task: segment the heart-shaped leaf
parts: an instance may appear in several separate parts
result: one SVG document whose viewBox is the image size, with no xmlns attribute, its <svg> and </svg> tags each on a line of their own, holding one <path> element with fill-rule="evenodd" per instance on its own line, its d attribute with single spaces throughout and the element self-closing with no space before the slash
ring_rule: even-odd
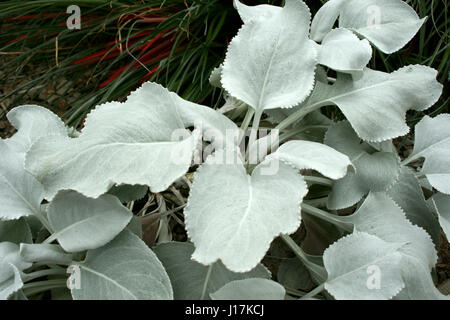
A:
<svg viewBox="0 0 450 320">
<path fill-rule="evenodd" d="M 268 249 L 273 239 L 280 234 L 287 234 L 295 232 L 300 224 L 300 204 L 307 191 L 306 184 L 300 175 L 291 167 L 281 162 L 273 161 L 279 165 L 277 172 L 268 169 L 265 164 L 259 164 L 249 176 L 235 150 L 220 151 L 209 157 L 206 161 L 196 172 L 185 212 L 185 218 L 187 231 L 196 248 L 193 254 L 193 259 L 203 264 L 208 265 L 220 259 L 228 269 L 237 272 L 245 272 L 254 268 L 261 260 Z M 227 153 L 234 161 L 227 162 Z M 227 193 L 222 193 L 225 188 Z"/>
<path fill-rule="evenodd" d="M 284 7 L 265 19 L 252 19 L 243 25 L 236 36 L 230 43 L 223 66 L 222 79 L 222 85 L 231 95 L 246 103 L 259 113 L 266 109 L 270 109 L 282 107 L 287 108 L 296 105 L 304 100 L 310 93 L 313 87 L 317 53 L 314 42 L 308 39 L 310 15 L 308 7 L 300 0 L 287 0 Z"/>
<path fill-rule="evenodd" d="M 85 261 L 79 265 L 80 277 L 80 288 L 73 287 L 71 290 L 74 300 L 164 300 L 173 299 L 173 294 L 169 278 L 163 266 L 154 253 L 135 235 L 126 230 L 121 233 L 112 241 L 100 248 L 88 251 Z"/>
<path fill-rule="evenodd" d="M 231 281 L 249 278 L 270 278 L 270 273 L 262 264 L 258 264 L 253 270 L 245 273 L 235 273 L 229 270 L 219 261 L 209 266 L 205 266 L 195 261 L 191 260 L 191 256 L 194 251 L 194 247 L 191 243 L 173 242 L 168 242 L 156 246 L 154 251 L 164 266 L 171 280 L 175 300 L 191 300 L 208 299 L 210 293 L 215 292 L 223 286 Z"/>
<path fill-rule="evenodd" d="M 130 221 L 132 214 L 127 208 L 123 206 L 117 198 L 111 195 L 104 195 L 96 199 L 87 198 L 77 192 L 69 191 L 63 191 L 58 194 L 51 203 L 48 209 L 48 219 L 50 224 L 55 232 L 51 237 L 57 239 L 62 248 L 68 252 L 78 252 L 90 249 L 94 249 L 104 245 L 110 241 L 120 233 L 127 225 Z"/>
</svg>

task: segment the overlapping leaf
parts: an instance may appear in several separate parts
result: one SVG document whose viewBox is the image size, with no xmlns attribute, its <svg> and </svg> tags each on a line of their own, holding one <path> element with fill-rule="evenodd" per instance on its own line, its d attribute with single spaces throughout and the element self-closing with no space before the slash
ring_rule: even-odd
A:
<svg viewBox="0 0 450 320">
<path fill-rule="evenodd" d="M 439 221 L 442 228 L 448 239 L 450 239 L 450 196 L 448 195 L 438 193 L 431 198 L 431 200 L 434 205 L 439 217 Z"/>
<path fill-rule="evenodd" d="M 313 41 L 309 40 L 310 13 L 308 7 L 300 0 L 287 0 L 283 9 L 273 11 L 264 19 L 245 18 L 249 15 L 257 14 L 261 11 L 255 7 L 250 8 L 240 5 L 240 11 L 246 22 L 242 27 L 235 38 L 230 43 L 223 66 L 222 79 L 222 85 L 231 95 L 248 104 L 257 112 L 261 112 L 266 109 L 291 107 L 303 101 L 309 94 L 313 87 L 317 53 Z M 266 12 L 266 6 L 262 11 Z"/>
<path fill-rule="evenodd" d="M 58 264 L 69 265 L 73 259 L 71 254 L 67 254 L 59 245 L 49 244 L 25 244 L 21 243 L 20 246 L 20 255 L 23 261 L 34 263 L 32 262 L 40 262 L 52 264 Z"/>
<path fill-rule="evenodd" d="M 431 270 L 435 265 L 437 261 L 437 253 L 430 236 L 421 228 L 413 224 L 406 218 L 405 214 L 399 206 L 384 193 L 371 193 L 356 213 L 350 216 L 340 217 L 342 221 L 353 223 L 356 230 L 372 234 L 390 243 L 407 243 L 398 251 L 403 255 L 399 265 L 405 284 L 405 288 L 400 295 L 401 298 L 409 297 L 415 299 L 419 299 L 424 296 L 420 288 L 423 288 L 427 292 L 438 293 L 432 289 L 434 285 L 429 274 Z"/>
<path fill-rule="evenodd" d="M 22 153 L 28 151 L 32 144 L 42 137 L 50 135 L 67 136 L 67 130 L 64 124 L 59 117 L 47 109 L 36 105 L 24 105 L 12 109 L 7 115 L 9 122 L 19 131 L 6 141 L 6 142 L 12 150 Z"/>
<path fill-rule="evenodd" d="M 31 146 L 35 142 L 41 138 L 49 135 L 56 136 L 67 136 L 67 129 L 60 119 L 50 111 L 42 107 L 31 105 L 27 105 L 14 108 L 8 113 L 7 117 L 11 123 L 18 131 L 11 138 L 0 141 L 0 152 L 2 155 L 2 160 L 0 164 L 0 218 L 6 220 L 18 219 L 23 216 L 28 216 L 39 212 L 39 206 L 43 198 L 43 189 L 40 183 L 32 176 L 24 170 L 24 161 L 25 153 Z"/>
<path fill-rule="evenodd" d="M 105 192 L 115 184 L 147 185 L 155 192 L 163 191 L 188 170 L 200 133 L 200 129 L 190 134 L 184 129 L 199 122 L 203 130 L 214 129 L 222 133 L 228 128 L 236 128 L 232 122 L 213 110 L 184 100 L 155 83 L 147 83 L 131 94 L 125 103 L 112 102 L 97 107 L 87 118 L 84 129 L 78 138 L 49 137 L 39 140 L 27 154 L 26 167 L 45 187 L 46 199 L 52 199 L 58 190 L 71 189 L 90 197 L 97 197 Z"/>
<path fill-rule="evenodd" d="M 24 158 L 24 154 L 17 152 L 10 148 L 4 140 L 0 140 L 0 153 L 2 156 L 2 160 L 0 164 L 0 219 L 7 220 L 14 220 L 18 218 L 35 214 L 40 211 L 40 205 L 43 198 L 43 192 L 41 184 L 32 176 L 26 172 L 23 167 Z"/>
<path fill-rule="evenodd" d="M 368 153 L 373 150 L 366 144 L 361 144 L 359 139 L 347 121 L 343 121 L 332 126 L 328 131 L 325 138 L 325 143 L 340 152 L 347 155 L 355 168 L 355 171 L 349 171 L 345 177 L 334 182 L 332 189 L 329 195 L 327 206 L 331 209 L 342 209 L 350 206 L 358 202 L 365 195 L 371 191 L 386 191 L 398 178 L 400 171 L 399 159 L 394 153 L 386 152 L 380 152 Z"/>
<path fill-rule="evenodd" d="M 20 272 L 27 268 L 31 267 L 31 263 L 26 262 L 21 259 L 19 252 L 19 247 L 17 244 L 9 242 L 1 242 L 0 245 L 0 300 L 5 300 L 12 294 L 20 289 L 23 285 L 21 277 Z"/>
<path fill-rule="evenodd" d="M 387 194 L 402 208 L 405 213 L 407 218 L 414 224 L 423 228 L 430 234 L 436 246 L 439 246 L 440 238 L 440 229 L 439 222 L 426 201 L 418 180 L 412 170 L 406 167 L 402 167 L 400 170 L 400 174 L 397 181 L 387 190 Z"/>
<path fill-rule="evenodd" d="M 297 140 L 293 140 L 285 143 L 281 146 L 273 153 L 266 158 L 268 162 L 273 159 L 281 160 L 295 167 L 300 170 L 305 169 L 313 169 L 332 179 L 338 179 L 342 178 L 346 175 L 348 167 L 352 165 L 349 158 L 345 155 L 326 145 L 314 142 Z"/>
<path fill-rule="evenodd" d="M 106 244 L 114 238 L 125 228 L 132 218 L 132 213 L 125 207 L 121 204 L 117 198 L 111 195 L 104 195 L 96 199 L 87 198 L 77 192 L 69 191 L 67 192 L 60 192 L 51 203 L 48 209 L 48 220 L 55 232 L 52 237 L 58 241 L 62 248 L 68 252 L 77 252 L 100 247 Z"/>
<path fill-rule="evenodd" d="M 349 29 L 361 36 L 366 38 L 379 49 L 385 53 L 392 53 L 397 51 L 406 45 L 414 36 L 423 24 L 426 19 L 420 19 L 416 12 L 406 3 L 400 0 L 330 0 L 320 9 L 314 18 L 311 27 L 311 36 L 314 41 L 321 41 L 331 30 L 336 20 L 339 16 L 339 27 Z"/>
<path fill-rule="evenodd" d="M 317 107 L 333 104 L 337 105 L 344 114 L 360 138 L 373 142 L 378 142 L 395 138 L 404 135 L 409 132 L 409 128 L 405 122 L 405 114 L 407 110 L 423 111 L 432 106 L 438 99 L 442 91 L 442 86 L 436 79 L 437 71 L 428 67 L 417 65 L 410 65 L 389 74 L 365 68 L 361 76 L 352 78 L 352 76 L 340 73 L 335 84 L 331 86 L 318 82 L 312 95 L 307 102 L 309 106 L 313 105 Z"/>
<path fill-rule="evenodd" d="M 163 266 L 154 253 L 136 236 L 129 231 L 125 230 L 111 242 L 100 248 L 88 251 L 85 261 L 79 265 L 80 271 L 80 288 L 72 288 L 71 290 L 74 300 L 164 300 L 173 299 L 173 293 L 169 278 Z"/>
<path fill-rule="evenodd" d="M 209 266 L 205 266 L 195 261 L 191 260 L 191 256 L 194 250 L 194 246 L 190 243 L 172 242 L 157 245 L 154 251 L 161 261 L 171 280 L 175 300 L 195 300 L 203 298 L 209 300 L 209 294 L 215 292 L 229 282 L 249 278 L 270 278 L 270 273 L 262 264 L 258 264 L 253 270 L 245 273 L 235 273 L 229 270 L 219 261 Z"/>
<path fill-rule="evenodd" d="M 354 233 L 341 239 L 325 250 L 324 255 L 324 264 L 328 274 L 328 278 L 325 284 L 325 289 L 331 293 L 335 298 L 340 300 L 369 299 L 385 300 L 390 299 L 400 292 L 404 285 L 399 266 L 402 255 L 398 252 L 404 243 L 389 243 L 375 236 L 362 232 L 354 232 Z M 372 273 L 377 273 L 381 278 L 379 283 L 373 283 L 374 287 L 371 286 L 370 277 Z"/>
<path fill-rule="evenodd" d="M 431 185 L 439 191 L 446 194 L 450 194 L 450 114 L 442 114 L 432 118 L 428 116 L 424 116 L 420 122 L 415 126 L 415 142 L 413 152 L 404 162 L 408 163 L 424 156 L 425 160 L 421 173 L 426 176 Z"/>
<path fill-rule="evenodd" d="M 360 40 L 357 36 L 347 29 L 334 29 L 326 35 L 318 49 L 318 63 L 337 71 L 353 74 L 357 74 L 358 72 L 362 72 L 372 57 L 372 50 L 370 44 L 366 39 Z"/>
</svg>

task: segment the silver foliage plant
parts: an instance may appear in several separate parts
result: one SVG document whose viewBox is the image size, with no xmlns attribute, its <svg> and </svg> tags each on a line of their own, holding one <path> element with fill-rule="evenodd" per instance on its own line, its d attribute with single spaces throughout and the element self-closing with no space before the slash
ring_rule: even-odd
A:
<svg viewBox="0 0 450 320">
<path fill-rule="evenodd" d="M 0 140 L 0 299 L 23 299 L 49 289 L 53 298 L 100 299 L 285 299 L 288 278 L 302 279 L 309 276 L 315 288 L 305 295 L 294 291 L 294 296 L 348 299 L 449 299 L 435 288 L 432 275 L 436 263 L 440 228 L 450 237 L 450 115 L 426 116 L 416 125 L 414 151 L 401 162 L 391 141 L 410 132 L 405 120 L 407 110 L 423 111 L 435 104 L 443 91 L 434 69 L 419 65 L 406 66 L 392 73 L 381 72 L 367 68 L 374 47 L 387 54 L 397 51 L 409 42 L 425 22 L 402 0 L 329 0 L 312 19 L 308 7 L 300 0 L 286 0 L 283 8 L 269 5 L 250 6 L 234 1 L 244 24 L 229 45 L 225 60 L 211 75 L 211 84 L 224 89 L 227 101 L 223 109 L 216 110 L 187 101 L 154 83 L 146 83 L 130 94 L 124 103 L 110 102 L 96 107 L 88 116 L 81 132 L 68 127 L 54 114 L 42 107 L 31 105 L 17 107 L 8 113 L 7 118 L 18 131 L 12 138 Z M 147 186 L 153 194 L 163 192 L 189 172 L 201 144 L 215 145 L 213 152 L 196 169 L 184 213 L 189 243 L 165 242 L 151 249 L 143 242 L 140 222 L 123 203 L 145 196 Z M 325 221 L 341 233 L 341 237 L 320 256 L 307 255 L 288 235 L 297 231 L 306 215 Z M 261 262 L 276 237 L 281 237 L 302 263 L 282 276 L 284 286 L 273 281 L 269 272 Z M 336 106 L 347 117 L 345 121 L 334 123 L 319 112 L 323 106 Z M 247 152 L 241 150 L 242 133 L 232 119 L 245 114 L 240 130 L 247 130 L 253 118 Z M 328 194 L 315 201 L 303 201 L 314 184 L 327 186 Z M 267 151 L 267 143 L 279 131 L 279 146 L 250 162 L 253 152 Z M 256 134 L 262 118 L 273 124 L 270 134 L 264 138 Z M 425 159 L 421 170 L 406 166 L 421 157 Z M 353 215 L 338 215 L 336 210 L 354 207 Z M 229 131 L 238 131 L 238 138 L 230 141 L 226 138 Z M 328 77 L 329 69 L 337 72 L 336 79 Z M 183 139 L 173 139 L 175 131 Z"/>
</svg>

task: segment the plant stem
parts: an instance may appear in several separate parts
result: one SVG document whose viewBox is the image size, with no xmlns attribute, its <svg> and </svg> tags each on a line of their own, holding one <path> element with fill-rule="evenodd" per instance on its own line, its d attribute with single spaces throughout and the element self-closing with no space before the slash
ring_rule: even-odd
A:
<svg viewBox="0 0 450 320">
<path fill-rule="evenodd" d="M 53 230 L 48 221 L 46 216 L 45 215 L 41 210 L 36 210 L 38 211 L 34 211 L 34 214 L 46 229 L 51 233 L 53 233 Z"/>
<path fill-rule="evenodd" d="M 304 180 L 312 184 L 317 184 L 325 186 L 330 186 L 330 188 L 333 184 L 333 181 L 329 179 L 320 177 L 312 176 L 303 176 Z"/>
<path fill-rule="evenodd" d="M 285 286 L 284 286 L 286 293 L 299 297 L 302 297 L 308 293 L 303 291 L 302 291 L 289 288 Z"/>
<path fill-rule="evenodd" d="M 30 283 L 26 284 L 22 287 L 22 289 L 24 293 L 27 297 L 41 292 L 56 288 L 63 288 L 67 286 L 67 280 L 65 279 L 56 279 L 54 280 L 50 280 L 35 282 Z"/>
<path fill-rule="evenodd" d="M 303 251 L 295 242 L 289 235 L 281 235 L 281 238 L 286 244 L 294 253 L 309 270 L 316 275 L 316 277 L 322 281 L 322 282 L 326 280 L 327 276 L 325 269 L 321 266 L 311 262 Z"/>
<path fill-rule="evenodd" d="M 209 265 L 205 280 L 203 285 L 202 292 L 200 299 L 200 300 L 204 300 L 206 293 L 207 288 L 211 274 L 213 266 L 213 264 L 212 264 L 210 265 Z"/>
<path fill-rule="evenodd" d="M 275 129 L 277 129 L 282 130 L 286 128 L 297 121 L 299 121 L 304 118 L 307 114 L 315 110 L 321 108 L 324 102 L 325 101 L 319 101 L 319 102 L 309 105 L 303 107 L 298 110 L 290 115 L 276 126 Z"/>
<path fill-rule="evenodd" d="M 286 132 L 280 135 L 279 139 L 279 143 L 285 142 L 287 140 L 293 136 L 297 135 L 303 132 L 313 129 L 322 129 L 326 130 L 330 127 L 327 125 L 308 125 L 310 126 L 305 126 L 300 128 L 289 130 Z"/>
<path fill-rule="evenodd" d="M 252 108 L 248 107 L 248 109 L 243 121 L 240 127 L 240 135 L 238 141 L 238 146 L 241 143 L 243 138 L 245 137 L 246 133 L 247 130 L 251 120 L 255 112 L 254 111 Z"/>
<path fill-rule="evenodd" d="M 257 139 L 259 126 L 262 115 L 263 112 L 258 110 L 258 111 L 255 112 L 255 115 L 253 119 L 252 127 L 249 140 L 249 143 L 247 147 L 246 156 L 247 160 L 249 159 L 250 153 L 251 150 Z M 254 151 L 257 152 L 257 151 L 258 150 Z"/>
<path fill-rule="evenodd" d="M 56 269 L 47 269 L 45 270 L 41 270 L 26 274 L 25 273 L 24 281 L 26 282 L 42 277 L 50 275 L 67 275 L 67 273 L 65 269 L 64 270 Z"/>
<path fill-rule="evenodd" d="M 340 216 L 334 215 L 331 214 L 327 212 L 314 207 L 305 203 L 302 203 L 301 206 L 302 211 L 326 221 L 338 226 L 347 231 L 350 232 L 352 231 L 352 225 L 342 219 L 340 219 Z"/>
<path fill-rule="evenodd" d="M 312 298 L 323 291 L 325 289 L 324 286 L 324 282 L 317 287 L 308 293 L 304 295 L 301 299 L 303 300 L 304 299 Z"/>
</svg>

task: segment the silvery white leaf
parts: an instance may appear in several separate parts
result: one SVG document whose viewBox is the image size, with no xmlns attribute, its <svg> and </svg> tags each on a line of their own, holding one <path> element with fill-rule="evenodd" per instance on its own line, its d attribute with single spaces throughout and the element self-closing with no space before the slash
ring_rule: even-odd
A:
<svg viewBox="0 0 450 320">
<path fill-rule="evenodd" d="M 202 110 L 207 108 L 187 102 L 181 106 L 182 100 L 159 85 L 152 83 L 147 83 L 131 94 L 126 103 L 111 102 L 97 107 L 87 117 L 84 128 L 79 138 L 67 138 L 56 136 L 49 136 L 41 139 L 33 145 L 27 154 L 26 167 L 44 186 L 46 199 L 51 200 L 60 189 L 72 189 L 90 197 L 97 197 L 106 192 L 115 184 L 147 185 L 155 192 L 163 191 L 178 178 L 185 174 L 190 166 L 193 153 L 199 137 L 197 130 L 190 136 L 184 128 L 183 118 L 190 118 Z M 178 134 L 184 135 L 184 140 L 177 142 Z M 190 113 L 186 111 L 192 106 L 196 108 Z"/>
<path fill-rule="evenodd" d="M 72 261 L 72 255 L 67 253 L 63 251 L 59 245 L 49 244 L 25 244 L 23 242 L 20 246 L 20 255 L 23 261 L 34 263 L 32 262 L 42 262 L 54 264 L 58 264 L 69 265 Z"/>
<path fill-rule="evenodd" d="M 323 4 L 315 15 L 312 21 L 310 35 L 311 39 L 317 42 L 321 42 L 326 35 L 331 31 L 336 21 L 339 16 L 341 9 L 345 4 L 346 0 L 330 0 Z"/>
<path fill-rule="evenodd" d="M 332 126 L 327 132 L 325 138 L 325 144 L 326 144 L 350 157 L 350 160 L 356 171 L 349 171 L 345 177 L 334 182 L 328 198 L 327 206 L 331 209 L 341 209 L 349 207 L 357 202 L 370 191 L 384 191 L 391 187 L 397 179 L 400 173 L 400 166 L 398 157 L 394 153 L 386 152 L 376 152 L 369 155 L 370 147 L 364 144 L 361 144 L 359 139 L 347 121 L 343 121 Z"/>
<path fill-rule="evenodd" d="M 215 292 L 210 294 L 212 300 L 284 300 L 285 295 L 286 293 L 284 287 L 272 280 L 259 278 L 250 278 L 247 279 L 231 281 Z"/>
<path fill-rule="evenodd" d="M 142 223 L 141 217 L 134 215 L 133 215 L 129 223 L 126 228 L 130 231 L 136 235 L 141 239 L 143 238 Z"/>
<path fill-rule="evenodd" d="M 349 75 L 339 73 L 335 84 L 331 86 L 318 82 L 312 95 L 306 103 L 310 106 L 323 106 L 333 104 L 337 105 L 349 121 L 359 137 L 367 141 L 378 142 L 389 140 L 404 135 L 410 131 L 405 121 L 405 115 L 407 110 L 423 111 L 432 106 L 439 98 L 443 87 L 436 79 L 437 71 L 429 67 L 418 65 L 410 65 L 389 74 L 365 68 L 361 76 L 353 78 Z"/>
<path fill-rule="evenodd" d="M 345 5 L 342 9 L 339 20 L 339 26 L 350 29 L 369 40 L 372 44 L 385 53 L 392 53 L 397 51 L 404 47 L 415 35 L 425 21 L 425 19 L 420 19 L 416 12 L 407 4 L 403 1 L 399 0 L 367 0 L 363 1 L 357 0 L 346 0 Z"/>
<path fill-rule="evenodd" d="M 28 300 L 28 299 L 23 292 L 23 290 L 19 290 L 15 292 L 8 297 L 8 300 L 14 300 L 21 301 L 19 300 L 25 301 L 23 300 Z M 1 297 L 1 292 L 0 295 Z M 2 300 L 1 298 L 0 300 Z"/>
<path fill-rule="evenodd" d="M 310 93 L 313 87 L 317 53 L 314 42 L 308 39 L 310 12 L 306 5 L 301 0 L 287 0 L 284 8 L 269 18 L 261 20 L 252 20 L 244 24 L 234 39 L 230 43 L 224 63 L 222 75 L 222 85 L 231 95 L 249 105 L 258 113 L 264 110 L 283 107 L 287 108 L 296 105 L 304 100 Z"/>
<path fill-rule="evenodd" d="M 415 257 L 431 270 L 435 265 L 437 261 L 437 253 L 430 236 L 421 228 L 413 224 L 406 218 L 405 214 L 399 206 L 383 192 L 370 193 L 362 205 L 353 215 L 340 217 L 342 221 L 353 223 L 356 230 L 372 234 L 386 241 L 394 243 L 408 243 L 398 251 L 405 255 Z"/>
<path fill-rule="evenodd" d="M 196 248 L 191 258 L 203 264 L 210 265 L 220 259 L 227 268 L 235 272 L 245 272 L 254 268 L 264 256 L 274 238 L 281 234 L 289 234 L 295 232 L 300 224 L 300 204 L 307 191 L 306 183 L 295 169 L 281 162 L 274 161 L 268 162 L 279 166 L 270 168 L 263 164 L 258 165 L 249 177 L 240 159 L 236 156 L 237 150 L 221 150 L 208 157 L 204 164 L 196 171 L 187 206 L 184 211 L 187 231 Z M 233 161 L 226 162 L 227 153 L 232 157 Z"/>
<path fill-rule="evenodd" d="M 345 155 L 339 152 L 334 149 L 323 144 L 314 142 L 297 140 L 292 140 L 285 143 L 281 146 L 272 154 L 266 157 L 266 161 L 270 161 L 272 159 L 278 159 L 288 163 L 300 170 L 305 169 L 313 169 L 319 172 L 323 175 L 332 179 L 340 179 L 346 175 L 348 167 L 352 165 L 349 158 Z"/>
<path fill-rule="evenodd" d="M 25 243 L 32 243 L 32 234 L 29 226 L 25 218 L 21 218 L 16 220 L 2 221 L 0 219 L 0 242 L 11 242 L 16 244 Z"/>
<path fill-rule="evenodd" d="M 10 295 L 18 291 L 23 285 L 21 275 L 21 271 L 31 267 L 32 264 L 22 260 L 19 253 L 19 245 L 9 242 L 1 242 L 0 245 L 0 300 L 4 300 L 8 299 Z"/>
<path fill-rule="evenodd" d="M 399 0 L 330 0 L 323 6 L 319 10 L 313 20 L 311 27 L 311 38 L 316 41 L 321 41 L 331 30 L 339 15 L 339 27 L 349 29 L 368 40 L 384 53 L 393 53 L 404 47 L 414 36 L 423 24 L 426 19 L 420 19 L 416 12 L 407 4 L 403 1 Z"/>
<path fill-rule="evenodd" d="M 12 150 L 4 140 L 0 140 L 0 153 L 2 156 L 2 160 L 0 163 L 0 219 L 7 220 L 14 220 L 24 216 L 29 216 L 39 212 L 41 202 L 43 198 L 42 193 L 42 186 L 36 179 L 24 170 L 23 166 L 24 158 L 24 154 Z"/>
<path fill-rule="evenodd" d="M 450 296 L 443 295 L 436 287 L 431 276 L 429 269 L 421 263 L 418 259 L 411 256 L 404 257 L 403 257 L 401 262 L 402 276 L 406 284 L 405 288 L 394 298 L 397 300 L 450 300 Z"/>
<path fill-rule="evenodd" d="M 400 174 L 398 179 L 389 189 L 387 193 L 403 210 L 405 213 L 407 218 L 414 224 L 425 229 L 429 233 L 433 240 L 434 243 L 438 248 L 440 240 L 440 228 L 438 219 L 427 204 L 418 180 L 410 168 L 402 166 L 400 170 Z"/>
<path fill-rule="evenodd" d="M 431 200 L 434 205 L 439 216 L 439 222 L 442 228 L 448 239 L 450 239 L 450 196 L 448 195 L 438 193 L 434 195 L 431 199 Z"/>
<path fill-rule="evenodd" d="M 107 193 L 116 196 L 123 203 L 139 200 L 143 198 L 144 198 L 148 191 L 148 187 L 147 186 L 139 185 L 119 185 L 111 188 Z"/>
<path fill-rule="evenodd" d="M 415 144 L 412 154 L 404 161 L 408 163 L 421 157 L 425 157 L 425 161 L 421 173 L 425 174 L 431 185 L 439 191 L 446 194 L 450 194 L 450 114 L 441 114 L 433 118 L 426 116 L 415 126 Z"/>
<path fill-rule="evenodd" d="M 362 232 L 355 232 L 343 238 L 342 238 L 325 250 L 324 255 L 324 264 L 328 274 L 328 278 L 325 284 L 325 289 L 333 295 L 337 300 L 364 299 L 381 300 L 390 299 L 400 292 L 404 285 L 399 266 L 402 255 L 398 252 L 403 243 L 389 243 L 375 236 Z M 372 277 L 375 281 L 377 275 L 382 277 L 379 282 L 372 282 Z"/>
<path fill-rule="evenodd" d="M 19 245 L 9 242 L 0 242 L 0 283 L 5 281 L 14 275 L 14 273 L 12 269 L 7 266 L 10 264 L 14 265 L 17 269 L 17 270 L 22 271 L 32 266 L 32 264 L 23 260 L 20 255 L 19 250 Z"/>
<path fill-rule="evenodd" d="M 191 260 L 191 256 L 194 250 L 193 244 L 182 242 L 168 242 L 156 246 L 154 251 L 162 263 L 171 280 L 175 300 L 197 300 L 201 298 L 203 293 L 205 299 L 209 299 L 209 294 L 216 291 L 230 281 L 239 280 L 249 278 L 270 278 L 270 273 L 262 264 L 258 264 L 254 269 L 246 273 L 235 273 L 229 270 L 219 261 L 209 266 L 205 266 L 195 261 Z"/>
<path fill-rule="evenodd" d="M 120 202 L 117 198 L 111 195 L 104 195 L 96 199 L 87 198 L 77 192 L 69 191 L 62 191 L 55 196 L 48 209 L 48 220 L 55 233 L 51 236 L 57 239 L 62 248 L 68 252 L 79 252 L 84 250 L 97 248 L 106 244 L 119 234 L 127 225 L 133 214 L 125 207 Z"/>
<path fill-rule="evenodd" d="M 213 86 L 217 88 L 221 88 L 222 87 L 221 80 L 221 75 L 223 66 L 221 65 L 218 67 L 214 68 L 210 75 L 209 79 L 209 83 Z"/>
<path fill-rule="evenodd" d="M 10 138 L 5 140 L 10 148 L 17 152 L 26 152 L 34 142 L 45 136 L 52 135 L 67 136 L 67 130 L 64 124 L 58 116 L 46 108 L 35 105 L 24 105 L 12 109 L 7 115 L 9 122 L 19 131 Z"/>
<path fill-rule="evenodd" d="M 334 29 L 326 35 L 318 49 L 318 63 L 326 66 L 334 70 L 346 73 L 356 74 L 364 69 L 372 57 L 372 49 L 369 42 L 365 39 L 361 40 L 353 33 L 346 29 Z"/>
<path fill-rule="evenodd" d="M 6 300 L 12 295 L 22 288 L 23 284 L 20 272 L 17 267 L 10 263 L 0 266 L 3 268 L 2 273 L 6 273 L 10 276 L 5 280 L 0 282 L 0 300 Z"/>
<path fill-rule="evenodd" d="M 248 6 L 243 4 L 238 0 L 233 0 L 234 6 L 237 10 L 243 22 L 246 23 L 250 22 L 252 20 L 256 20 L 258 21 L 270 19 L 273 15 L 280 14 L 281 8 L 276 6 L 263 4 L 254 6 Z"/>
<path fill-rule="evenodd" d="M 121 233 L 112 241 L 100 248 L 88 251 L 85 261 L 79 264 L 80 272 L 80 288 L 72 288 L 71 290 L 74 300 L 166 300 L 173 299 L 173 294 L 169 278 L 163 266 L 154 253 L 147 247 L 145 243 L 129 231 L 126 230 Z"/>
<path fill-rule="evenodd" d="M 357 211 L 357 212 L 350 216 L 340 217 L 341 221 L 352 222 L 355 226 L 356 230 L 369 233 L 391 243 L 405 242 L 407 244 L 398 250 L 403 255 L 399 265 L 405 285 L 405 287 L 397 298 L 404 299 L 409 297 L 415 299 L 420 299 L 429 293 L 429 298 L 435 297 L 439 297 L 438 291 L 434 286 L 430 273 L 437 261 L 437 253 L 430 236 L 421 228 L 413 224 L 408 220 L 400 207 L 384 193 L 371 193 Z"/>
</svg>

